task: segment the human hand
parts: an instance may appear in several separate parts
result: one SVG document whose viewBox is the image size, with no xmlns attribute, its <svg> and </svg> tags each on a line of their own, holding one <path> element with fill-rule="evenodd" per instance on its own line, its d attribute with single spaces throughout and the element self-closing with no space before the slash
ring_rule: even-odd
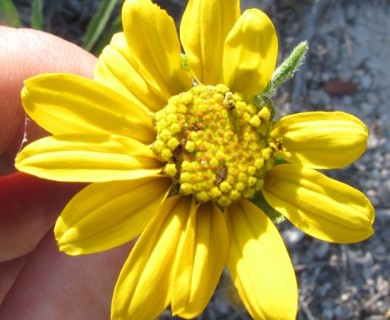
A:
<svg viewBox="0 0 390 320">
<path fill-rule="evenodd" d="M 47 134 L 32 122 L 28 122 L 25 129 L 25 116 L 21 103 L 20 95 L 24 79 L 40 73 L 55 72 L 75 73 L 87 77 L 91 77 L 96 60 L 92 55 L 72 44 L 49 34 L 32 30 L 0 27 L 0 209 L 0 320 L 7 319 L 30 320 L 63 319 L 108 319 L 112 292 L 121 267 L 129 251 L 129 244 L 107 252 L 87 256 L 71 257 L 59 252 L 55 242 L 52 227 L 59 213 L 72 196 L 84 186 L 80 184 L 60 183 L 40 179 L 20 173 L 14 173 L 13 162 L 25 135 L 29 143 Z"/>
</svg>

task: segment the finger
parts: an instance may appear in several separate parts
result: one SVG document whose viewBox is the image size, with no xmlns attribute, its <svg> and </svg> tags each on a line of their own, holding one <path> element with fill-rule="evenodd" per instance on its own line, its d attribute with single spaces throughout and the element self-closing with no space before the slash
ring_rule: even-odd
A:
<svg viewBox="0 0 390 320">
<path fill-rule="evenodd" d="M 60 212 L 73 195 L 84 187 L 84 184 L 78 184 L 62 183 L 40 179 L 23 173 L 17 173 L 0 178 L 0 261 L 10 260 L 24 255 L 33 249 L 52 225 Z"/>
<path fill-rule="evenodd" d="M 92 76 L 96 58 L 80 48 L 55 36 L 42 32 L 25 29 L 14 29 L 0 26 L 0 65 L 2 69 L 0 76 L 0 175 L 13 170 L 13 160 L 23 138 L 25 118 L 20 99 L 20 92 L 22 88 L 24 79 L 39 73 L 56 71 L 75 73 L 88 77 Z M 80 187 L 73 185 L 46 181 L 20 174 L 0 178 L 0 261 L 13 259 L 31 251 L 50 227 L 65 204 Z M 28 127 L 27 137 L 32 140 L 43 134 L 32 122 Z"/>
<path fill-rule="evenodd" d="M 10 289 L 13 285 L 16 279 L 23 267 L 28 257 L 29 256 L 23 256 L 23 257 L 6 262 L 0 263 L 0 306 L 4 299 Z"/>
<path fill-rule="evenodd" d="M 98 320 L 104 320 L 109 319 L 111 299 L 115 283 L 121 268 L 131 248 L 131 243 L 112 250 L 97 254 L 73 257 L 59 252 L 51 230 L 39 245 L 26 264 L 0 308 L 0 320 L 16 319 L 21 320 L 61 319 L 66 320 L 74 319 L 87 320 L 91 319 Z"/>
<path fill-rule="evenodd" d="M 73 44 L 48 33 L 27 29 L 15 29 L 7 27 L 0 27 L 0 65 L 1 69 L 0 76 L 0 174 L 5 174 L 13 170 L 13 160 L 19 148 L 24 135 L 25 117 L 21 104 L 20 93 L 23 86 L 23 80 L 34 75 L 49 72 L 65 72 L 79 74 L 91 78 L 97 58 Z M 27 127 L 27 139 L 33 140 L 46 134 L 43 130 L 32 124 Z"/>
</svg>

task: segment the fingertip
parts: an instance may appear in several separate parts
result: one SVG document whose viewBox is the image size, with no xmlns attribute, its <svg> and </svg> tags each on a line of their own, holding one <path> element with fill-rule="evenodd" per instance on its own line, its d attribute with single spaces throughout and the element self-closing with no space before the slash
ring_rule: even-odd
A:
<svg viewBox="0 0 390 320">
<path fill-rule="evenodd" d="M 133 244 L 130 242 L 111 250 L 90 255 L 85 255 L 74 257 L 59 252 L 53 236 L 51 229 L 30 256 L 4 300 L 0 310 L 0 319 L 36 320 L 45 319 L 88 319 L 101 320 L 109 318 L 112 295 L 117 278 Z"/>
<path fill-rule="evenodd" d="M 70 42 L 53 35 L 46 32 L 30 29 L 18 29 L 0 26 L 0 45 L 2 54 L 0 58 L 1 65 L 5 65 L 3 71 L 0 75 L 0 80 L 5 77 L 9 80 L 21 82 L 27 78 L 40 73 L 49 72 L 66 72 L 78 74 L 87 77 L 92 77 L 93 72 L 96 62 L 96 57 L 78 46 Z"/>
<path fill-rule="evenodd" d="M 29 29 L 18 29 L 0 26 L 0 63 L 1 69 L 0 78 L 0 163 L 5 169 L 1 171 L 11 171 L 13 167 L 13 159 L 21 144 L 24 135 L 25 127 L 25 114 L 22 107 L 20 95 L 24 80 L 40 73 L 57 72 L 64 72 L 78 74 L 87 77 L 92 77 L 97 58 L 93 55 L 72 43 L 45 32 Z M 30 141 L 48 134 L 33 123 L 30 123 L 27 129 L 27 134 Z"/>
<path fill-rule="evenodd" d="M 24 256 L 22 257 L 5 262 L 0 263 L 0 305 L 1 305 L 7 294 L 9 292 L 28 258 L 28 256 Z"/>
<path fill-rule="evenodd" d="M 42 179 L 22 173 L 16 173 L 0 178 L 0 242 L 0 262 L 17 258 L 31 251 L 54 223 L 59 213 L 71 198 L 75 194 L 85 186 L 84 184 L 66 183 L 61 183 Z"/>
</svg>

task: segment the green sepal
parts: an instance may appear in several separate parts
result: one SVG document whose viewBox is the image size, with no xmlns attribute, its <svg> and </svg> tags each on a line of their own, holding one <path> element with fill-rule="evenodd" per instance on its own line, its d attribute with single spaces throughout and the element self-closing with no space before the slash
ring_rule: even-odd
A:
<svg viewBox="0 0 390 320">
<path fill-rule="evenodd" d="M 183 53 L 181 53 L 180 56 L 181 61 L 181 65 L 182 69 L 188 72 L 190 71 L 190 69 L 188 65 L 186 55 Z"/>
<path fill-rule="evenodd" d="M 258 207 L 271 219 L 273 223 L 278 224 L 284 221 L 285 219 L 286 218 L 282 215 L 272 207 L 271 207 L 265 199 L 262 193 L 258 193 L 251 201 Z"/>
<path fill-rule="evenodd" d="M 256 106 L 258 110 L 261 110 L 264 106 L 268 108 L 270 112 L 270 119 L 274 119 L 273 118 L 275 114 L 275 110 L 273 101 L 268 95 L 264 94 L 260 94 L 253 97 L 252 103 Z"/>
<path fill-rule="evenodd" d="M 0 3 L 0 24 L 3 25 L 3 24 L 12 27 L 21 27 L 22 25 L 18 11 L 13 1 L 11 0 L 1 0 Z"/>
<path fill-rule="evenodd" d="M 274 161 L 275 161 L 274 165 L 276 166 L 277 165 L 283 164 L 290 163 L 290 162 L 281 157 L 277 155 L 275 156 L 274 157 Z"/>
<path fill-rule="evenodd" d="M 272 96 L 280 85 L 281 85 L 286 81 L 292 78 L 302 64 L 309 47 L 308 48 L 308 43 L 305 41 L 297 45 L 293 50 L 287 59 L 275 70 L 273 74 L 270 82 L 264 92 L 267 96 Z"/>
</svg>

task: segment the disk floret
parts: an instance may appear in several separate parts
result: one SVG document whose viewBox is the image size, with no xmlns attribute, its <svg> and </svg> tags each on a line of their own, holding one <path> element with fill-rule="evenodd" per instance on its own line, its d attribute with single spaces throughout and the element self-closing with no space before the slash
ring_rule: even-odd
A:
<svg viewBox="0 0 390 320">
<path fill-rule="evenodd" d="M 267 105 L 258 106 L 245 100 L 244 94 L 232 93 L 225 85 L 210 86 L 198 85 L 187 91 L 170 98 L 166 107 L 155 114 L 155 125 L 157 133 L 157 137 L 152 149 L 161 160 L 166 163 L 164 173 L 172 178 L 177 192 L 184 195 L 194 195 L 199 204 L 214 200 L 220 207 L 225 208 L 242 197 L 251 198 L 262 189 L 265 173 L 274 166 L 273 145 L 269 133 L 272 128 L 271 115 L 271 107 Z"/>
</svg>

